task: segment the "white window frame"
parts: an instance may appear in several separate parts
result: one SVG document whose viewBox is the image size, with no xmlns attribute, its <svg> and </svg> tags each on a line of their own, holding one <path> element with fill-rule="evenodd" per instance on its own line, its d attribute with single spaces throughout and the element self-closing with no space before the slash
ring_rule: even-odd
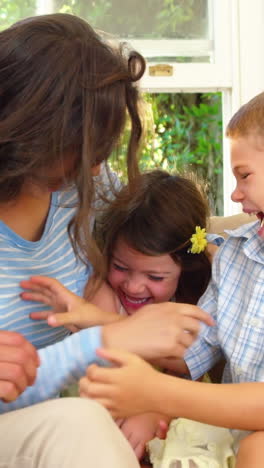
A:
<svg viewBox="0 0 264 468">
<path fill-rule="evenodd" d="M 149 76 L 149 66 L 153 65 L 150 60 L 145 74 L 141 81 L 141 88 L 147 92 L 222 92 L 223 130 L 235 111 L 252 97 L 264 89 L 264 61 L 263 57 L 264 23 L 264 0 L 209 0 L 209 17 L 211 24 L 209 37 L 207 41 L 180 41 L 129 40 L 132 45 L 144 55 L 149 56 L 162 56 L 161 50 L 167 58 L 173 55 L 180 56 L 198 56 L 205 55 L 213 49 L 213 63 L 182 63 L 168 62 L 173 68 L 173 76 Z M 231 201 L 230 197 L 235 185 L 235 181 L 230 166 L 230 156 L 229 143 L 223 134 L 224 209 L 224 215 L 231 215 L 241 211 L 241 207 Z"/>
<path fill-rule="evenodd" d="M 172 76 L 150 76 L 149 68 L 152 64 L 148 63 L 146 72 L 141 81 L 141 88 L 147 92 L 218 92 L 222 93 L 223 129 L 235 111 L 252 97 L 264 89 L 264 61 L 263 57 L 264 29 L 264 0 L 208 0 L 209 8 L 209 40 L 148 40 L 128 39 L 131 44 L 144 55 L 149 57 L 158 56 L 201 56 L 208 55 L 212 57 L 211 63 L 183 63 L 167 62 L 172 66 L 173 72 Z M 229 143 L 223 134 L 224 209 L 224 215 L 230 215 L 240 212 L 240 206 L 231 201 L 230 196 L 235 185 L 235 181 L 230 166 L 230 158 Z M 37 0 L 37 14 L 51 13 L 53 9 L 53 0 Z"/>
</svg>

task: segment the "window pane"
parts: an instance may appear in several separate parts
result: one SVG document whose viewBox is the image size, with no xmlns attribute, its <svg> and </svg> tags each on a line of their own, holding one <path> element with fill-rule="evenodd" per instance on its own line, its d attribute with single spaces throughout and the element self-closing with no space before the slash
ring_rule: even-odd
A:
<svg viewBox="0 0 264 468">
<path fill-rule="evenodd" d="M 162 93 L 156 94 L 145 94 L 146 107 L 145 122 L 146 133 L 145 141 L 140 160 L 140 166 L 142 170 L 151 170 L 157 168 L 162 168 L 170 172 L 184 171 L 196 173 L 201 180 L 206 182 L 208 189 L 208 194 L 213 214 L 223 215 L 223 175 L 222 152 L 222 98 L 221 93 Z M 119 173 L 121 179 L 125 171 L 124 155 L 126 149 L 127 135 L 125 135 L 123 149 L 120 160 L 116 162 L 114 154 L 111 158 L 111 164 L 114 170 Z"/>
<path fill-rule="evenodd" d="M 159 39 L 163 38 L 186 39 L 208 39 L 208 0 L 92 0 L 54 0 L 54 7 L 56 11 L 62 11 L 76 14 L 88 20 L 93 26 L 119 36 L 127 38 L 152 38 Z"/>
</svg>

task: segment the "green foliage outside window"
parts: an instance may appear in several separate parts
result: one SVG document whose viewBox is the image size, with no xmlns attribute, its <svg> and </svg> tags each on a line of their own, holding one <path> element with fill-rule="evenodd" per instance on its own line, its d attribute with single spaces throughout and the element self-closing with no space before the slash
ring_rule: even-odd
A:
<svg viewBox="0 0 264 468">
<path fill-rule="evenodd" d="M 221 106 L 221 93 L 193 94 L 176 94 L 162 93 L 145 95 L 147 103 L 146 120 L 147 129 L 143 148 L 140 157 L 140 166 L 142 170 L 149 170 L 160 167 L 171 172 L 193 171 L 208 185 L 208 191 L 213 213 L 218 215 L 223 214 L 223 181 L 222 158 L 222 129 Z M 112 167 L 124 178 L 125 166 L 124 159 L 126 138 L 124 138 L 124 150 L 117 162 L 113 155 L 111 162 Z"/>
</svg>

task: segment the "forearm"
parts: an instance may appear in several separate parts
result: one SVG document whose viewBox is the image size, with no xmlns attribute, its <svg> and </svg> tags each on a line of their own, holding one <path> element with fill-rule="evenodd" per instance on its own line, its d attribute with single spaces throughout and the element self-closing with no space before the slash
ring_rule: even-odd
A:
<svg viewBox="0 0 264 468">
<path fill-rule="evenodd" d="M 74 334 L 62 341 L 47 347 L 39 351 L 41 363 L 37 373 L 37 378 L 34 385 L 27 388 L 23 394 L 15 401 L 9 404 L 0 402 L 0 413 L 6 412 L 31 405 L 57 396 L 60 391 L 72 382 L 76 381 L 85 374 L 87 366 L 93 362 L 103 362 L 96 355 L 96 349 L 100 346 L 101 340 L 101 331 L 99 327 L 86 329 Z"/>
<path fill-rule="evenodd" d="M 155 394 L 152 399 L 152 411 L 163 412 L 170 417 L 176 416 L 196 420 L 205 423 L 224 427 L 247 430 L 264 430 L 264 400 L 263 395 L 264 387 L 263 383 L 216 384 L 189 381 L 161 374 L 157 374 L 155 382 Z"/>
</svg>

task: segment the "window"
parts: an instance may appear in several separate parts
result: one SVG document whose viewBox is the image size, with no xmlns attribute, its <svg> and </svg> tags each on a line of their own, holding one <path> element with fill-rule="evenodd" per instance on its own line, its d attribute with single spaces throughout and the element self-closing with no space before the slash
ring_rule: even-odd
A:
<svg viewBox="0 0 264 468">
<path fill-rule="evenodd" d="M 250 98 L 263 90 L 264 78 L 264 60 L 262 60 L 262 46 L 264 38 L 264 0 L 254 0 L 254 8 L 245 0 L 65 0 L 0 0 L 0 28 L 6 27 L 19 19 L 29 15 L 51 13 L 57 11 L 76 14 L 88 20 L 93 26 L 128 40 L 138 50 L 146 57 L 148 63 L 146 72 L 140 84 L 146 93 L 221 93 L 222 97 L 223 129 L 233 113 Z M 228 215 L 238 212 L 239 206 L 230 201 L 230 197 L 234 184 L 229 162 L 229 145 L 223 138 L 224 206 L 224 213 Z"/>
</svg>

